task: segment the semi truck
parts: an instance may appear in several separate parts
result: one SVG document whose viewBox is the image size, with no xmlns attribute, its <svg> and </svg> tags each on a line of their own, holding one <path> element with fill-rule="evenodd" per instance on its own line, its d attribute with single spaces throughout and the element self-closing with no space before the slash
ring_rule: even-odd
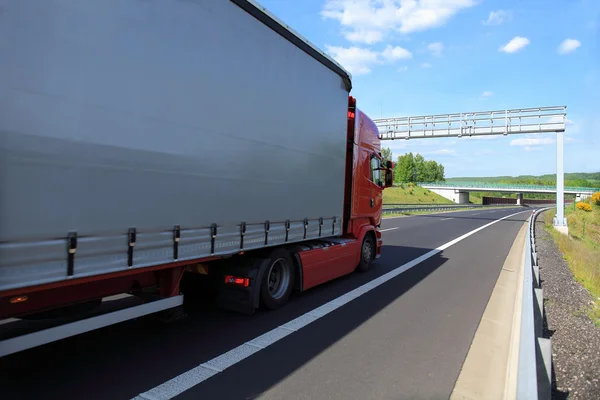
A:
<svg viewBox="0 0 600 400">
<path fill-rule="evenodd" d="M 0 357 L 85 332 L 151 314 L 168 320 L 181 317 L 183 300 L 192 301 L 200 291 L 213 290 L 216 305 L 252 315 L 257 308 L 274 309 L 284 306 L 293 291 L 301 292 L 357 270 L 366 272 L 381 252 L 382 191 L 392 185 L 392 163 L 382 158 L 378 128 L 356 105 L 350 72 L 253 0 L 144 1 L 140 0 L 46 0 L 33 6 L 24 0 L 5 0 L 0 18 L 0 93 Z"/>
</svg>

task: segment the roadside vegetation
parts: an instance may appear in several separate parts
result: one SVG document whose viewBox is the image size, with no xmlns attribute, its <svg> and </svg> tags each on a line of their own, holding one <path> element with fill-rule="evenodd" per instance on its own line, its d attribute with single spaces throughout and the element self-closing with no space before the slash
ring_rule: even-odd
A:
<svg viewBox="0 0 600 400">
<path fill-rule="evenodd" d="M 553 217 L 556 210 L 550 210 L 544 215 L 545 228 L 553 237 L 569 266 L 576 280 L 589 291 L 595 301 L 595 305 L 587 312 L 591 319 L 600 327 L 600 191 L 591 198 L 576 204 L 567 208 L 565 213 L 567 220 L 569 232 L 569 236 L 562 235 L 553 228 Z"/>
</svg>

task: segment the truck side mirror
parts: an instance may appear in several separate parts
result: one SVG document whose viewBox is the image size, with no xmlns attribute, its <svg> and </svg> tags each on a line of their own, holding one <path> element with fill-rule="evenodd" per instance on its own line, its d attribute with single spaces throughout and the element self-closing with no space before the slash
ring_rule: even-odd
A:
<svg viewBox="0 0 600 400">
<path fill-rule="evenodd" d="M 393 170 L 394 166 L 392 161 L 387 161 L 386 164 L 385 183 L 384 189 L 385 188 L 392 187 L 393 185 Z"/>
<path fill-rule="evenodd" d="M 393 185 L 393 170 L 389 169 L 386 170 L 385 180 L 385 184 L 384 188 L 392 187 Z"/>
</svg>

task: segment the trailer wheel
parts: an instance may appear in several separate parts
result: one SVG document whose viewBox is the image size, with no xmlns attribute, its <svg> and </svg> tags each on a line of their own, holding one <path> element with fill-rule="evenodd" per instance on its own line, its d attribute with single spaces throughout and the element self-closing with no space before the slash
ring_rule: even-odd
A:
<svg viewBox="0 0 600 400">
<path fill-rule="evenodd" d="M 260 295 L 262 303 L 267 309 L 273 310 L 279 308 L 287 303 L 293 289 L 295 276 L 294 264 L 290 253 L 282 249 L 275 249 L 268 258 L 269 262 L 263 277 L 260 290 Z"/>
<path fill-rule="evenodd" d="M 369 231 L 365 236 L 361 248 L 361 256 L 359 264 L 357 268 L 360 272 L 366 272 L 371 269 L 372 264 L 371 263 L 374 258 L 375 254 L 375 245 L 374 241 L 373 236 Z"/>
</svg>

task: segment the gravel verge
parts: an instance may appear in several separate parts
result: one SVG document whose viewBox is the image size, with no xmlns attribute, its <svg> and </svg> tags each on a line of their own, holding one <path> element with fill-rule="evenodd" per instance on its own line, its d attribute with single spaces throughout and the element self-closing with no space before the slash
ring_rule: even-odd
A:
<svg viewBox="0 0 600 400">
<path fill-rule="evenodd" d="M 574 280 L 572 274 L 552 236 L 544 229 L 543 214 L 538 217 L 535 225 L 536 249 L 539 258 L 540 272 L 544 297 L 545 316 L 544 327 L 544 337 L 552 339 L 552 353 L 553 370 L 552 399 L 600 399 L 600 331 L 586 313 L 593 301 L 589 292 Z"/>
</svg>

